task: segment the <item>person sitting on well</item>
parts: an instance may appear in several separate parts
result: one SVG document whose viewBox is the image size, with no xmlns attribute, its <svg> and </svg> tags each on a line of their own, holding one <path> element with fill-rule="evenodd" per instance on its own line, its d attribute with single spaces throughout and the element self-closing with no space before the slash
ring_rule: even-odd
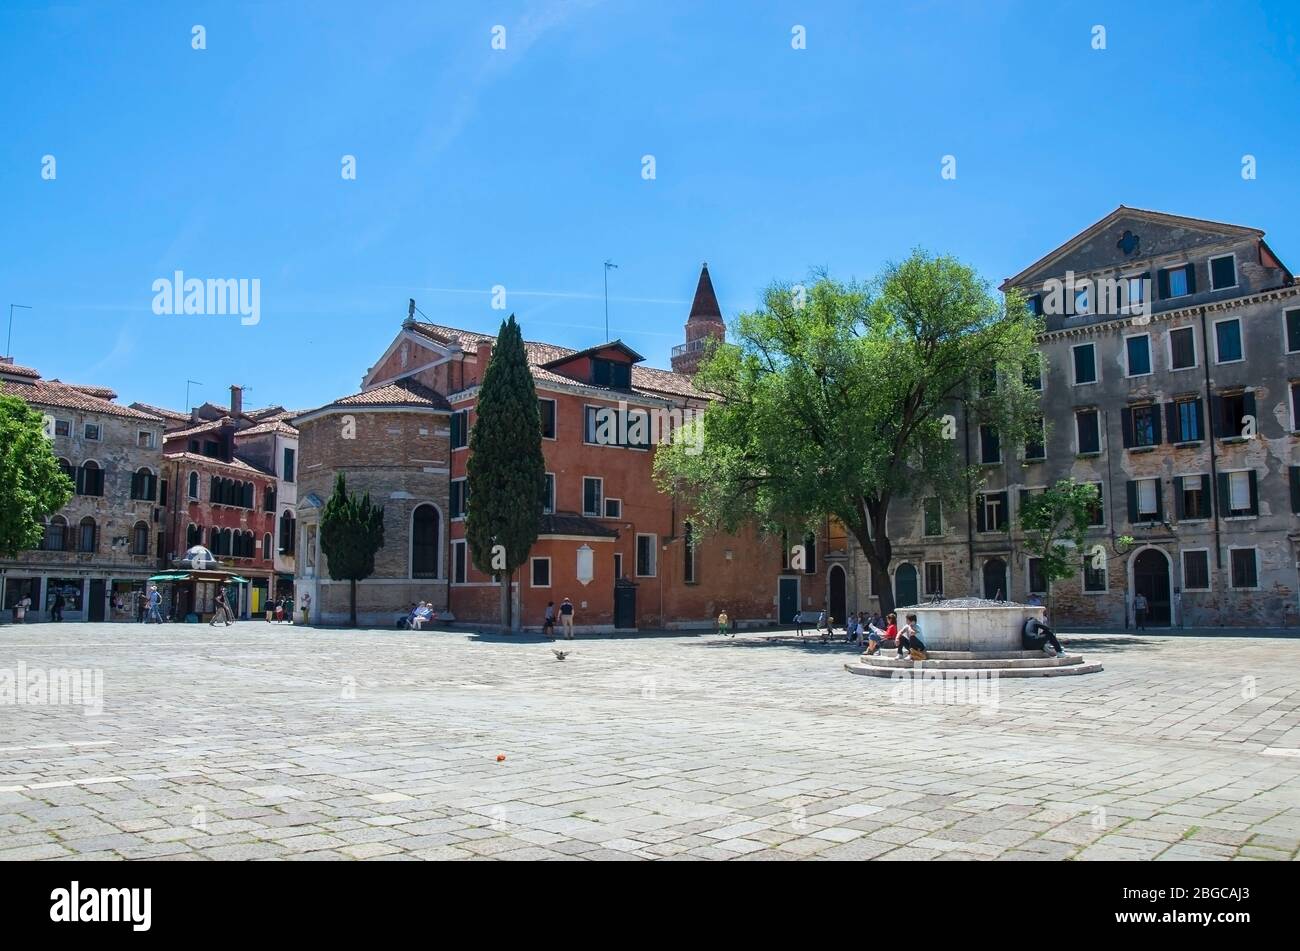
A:
<svg viewBox="0 0 1300 951">
<path fill-rule="evenodd" d="M 1049 656 L 1064 654 L 1064 650 L 1052 629 L 1036 617 L 1030 617 L 1025 621 L 1022 634 L 1022 645 L 1025 650 L 1041 650 Z"/>
</svg>

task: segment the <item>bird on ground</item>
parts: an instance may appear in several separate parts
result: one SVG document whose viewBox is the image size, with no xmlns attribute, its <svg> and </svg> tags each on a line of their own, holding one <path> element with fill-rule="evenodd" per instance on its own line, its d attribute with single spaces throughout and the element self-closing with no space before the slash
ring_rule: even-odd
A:
<svg viewBox="0 0 1300 951">
<path fill-rule="evenodd" d="M 558 660 L 563 661 L 568 655 L 572 651 L 566 651 L 555 649 L 551 649 L 551 651 L 555 656 Z"/>
</svg>

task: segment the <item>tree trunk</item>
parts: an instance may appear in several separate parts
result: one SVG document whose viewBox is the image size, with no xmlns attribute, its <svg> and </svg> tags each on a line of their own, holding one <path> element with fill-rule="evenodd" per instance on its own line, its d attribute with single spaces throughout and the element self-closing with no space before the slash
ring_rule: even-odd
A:
<svg viewBox="0 0 1300 951">
<path fill-rule="evenodd" d="M 357 591 L 357 583 L 356 579 L 350 579 L 350 626 L 354 628 L 357 627 L 357 611 L 356 607 L 357 599 L 356 595 Z"/>
<path fill-rule="evenodd" d="M 501 582 L 501 615 L 504 633 L 509 634 L 512 630 L 511 580 L 513 575 L 513 571 L 508 572 L 502 571 L 499 575 Z"/>
</svg>

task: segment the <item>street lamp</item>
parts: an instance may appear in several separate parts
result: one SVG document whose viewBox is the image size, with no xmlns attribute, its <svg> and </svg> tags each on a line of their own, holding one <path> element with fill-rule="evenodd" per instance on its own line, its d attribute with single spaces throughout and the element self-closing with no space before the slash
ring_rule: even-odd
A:
<svg viewBox="0 0 1300 951">
<path fill-rule="evenodd" d="M 13 314 L 14 308 L 33 309 L 31 305 L 11 304 L 9 306 L 9 319 L 7 340 L 6 347 L 6 357 L 12 357 L 11 349 Z"/>
</svg>

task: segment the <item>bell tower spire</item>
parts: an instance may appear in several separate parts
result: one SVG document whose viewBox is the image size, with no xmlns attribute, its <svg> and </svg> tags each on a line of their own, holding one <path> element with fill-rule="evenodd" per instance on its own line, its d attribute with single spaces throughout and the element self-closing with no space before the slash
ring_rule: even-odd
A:
<svg viewBox="0 0 1300 951">
<path fill-rule="evenodd" d="M 685 343 L 673 348 L 671 360 L 673 371 L 689 375 L 696 372 L 710 340 L 723 340 L 725 336 L 725 327 L 706 261 L 702 266 L 690 312 L 685 327 Z"/>
</svg>

